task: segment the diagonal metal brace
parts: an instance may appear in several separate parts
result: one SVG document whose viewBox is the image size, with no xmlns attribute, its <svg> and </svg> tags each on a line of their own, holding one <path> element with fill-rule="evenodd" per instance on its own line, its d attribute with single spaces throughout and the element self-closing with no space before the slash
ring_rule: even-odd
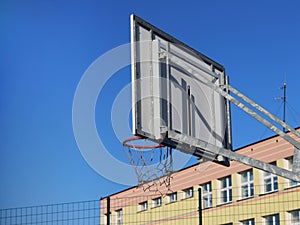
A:
<svg viewBox="0 0 300 225">
<path fill-rule="evenodd" d="M 176 64 L 179 67 L 183 69 L 191 76 L 209 87 L 227 99 L 248 114 L 257 120 L 268 128 L 273 131 L 298 149 L 300 149 L 300 143 L 292 137 L 288 135 L 270 122 L 258 114 L 253 110 L 248 107 L 240 101 L 231 95 L 226 91 L 225 91 L 218 85 L 212 82 L 206 78 L 202 76 L 197 72 L 187 65 L 188 64 L 175 58 L 175 57 L 170 56 L 172 63 Z M 271 114 L 266 110 L 239 92 L 235 89 L 228 85 L 229 86 L 225 86 L 225 89 L 230 87 L 230 89 L 236 93 L 238 97 L 240 96 L 243 100 L 249 103 L 252 107 L 256 109 L 260 109 L 259 111 L 263 112 L 267 117 L 272 119 L 276 122 L 280 122 L 280 124 L 283 124 L 286 128 L 299 137 L 300 137 L 300 133 L 289 126 L 287 124 Z M 204 67 L 202 71 L 207 71 Z"/>
<path fill-rule="evenodd" d="M 223 156 L 235 161 L 239 162 L 244 164 L 264 171 L 269 172 L 282 177 L 292 180 L 300 182 L 300 174 L 284 169 L 278 167 L 262 161 L 243 155 L 237 153 L 224 148 L 218 147 L 209 143 L 195 138 L 184 134 L 180 134 L 173 131 L 167 131 L 168 138 L 172 139 L 173 141 L 178 143 L 178 148 L 177 149 L 185 153 L 190 154 L 194 149 L 193 155 L 197 155 L 197 151 L 199 151 L 199 156 L 203 156 L 203 151 L 209 153 Z M 190 149 L 187 145 L 186 148 L 182 148 L 182 143 L 189 143 Z"/>
<path fill-rule="evenodd" d="M 282 126 L 283 127 L 288 130 L 295 135 L 300 138 L 300 132 L 299 132 L 274 115 L 272 114 L 261 106 L 256 103 L 252 100 L 231 86 L 229 85 L 224 85 L 224 87 L 229 89 L 229 91 L 233 93 L 243 100 L 248 103 L 256 109 L 267 116 L 267 117 L 271 119 Z"/>
</svg>

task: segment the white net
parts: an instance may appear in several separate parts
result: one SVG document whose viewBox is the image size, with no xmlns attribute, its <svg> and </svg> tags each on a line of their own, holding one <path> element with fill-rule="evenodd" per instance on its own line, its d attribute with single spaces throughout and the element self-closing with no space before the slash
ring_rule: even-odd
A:
<svg viewBox="0 0 300 225">
<path fill-rule="evenodd" d="M 173 149 L 167 146 L 159 144 L 154 144 L 150 141 L 146 139 L 139 137 L 135 137 L 125 140 L 123 143 L 123 148 L 127 155 L 129 159 L 131 164 L 135 170 L 137 177 L 139 186 L 143 186 L 142 187 L 144 191 L 148 191 L 161 192 L 161 190 L 170 190 L 171 178 L 173 171 L 173 160 L 172 153 Z"/>
</svg>

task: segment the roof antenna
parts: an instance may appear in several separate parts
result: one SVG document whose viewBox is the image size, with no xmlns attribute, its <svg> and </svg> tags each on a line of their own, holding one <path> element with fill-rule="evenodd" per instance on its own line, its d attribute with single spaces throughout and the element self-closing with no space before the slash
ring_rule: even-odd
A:
<svg viewBox="0 0 300 225">
<path fill-rule="evenodd" d="M 284 108 L 283 109 L 283 122 L 286 122 L 286 86 L 287 88 L 286 79 L 286 75 L 285 73 L 284 79 L 284 83 L 282 87 L 280 88 L 283 89 L 284 94 L 283 99 Z M 283 126 L 283 132 L 286 132 L 286 130 Z"/>
<path fill-rule="evenodd" d="M 283 97 L 275 98 L 275 100 L 283 100 L 283 106 L 284 104 L 283 113 L 283 121 L 285 124 L 286 120 L 286 102 L 287 104 L 286 97 L 286 90 L 287 86 L 286 79 L 286 72 L 284 76 L 284 81 L 283 86 L 280 87 L 281 90 L 283 90 Z M 286 132 L 286 130 L 283 126 L 282 130 L 283 128 L 283 132 Z"/>
</svg>

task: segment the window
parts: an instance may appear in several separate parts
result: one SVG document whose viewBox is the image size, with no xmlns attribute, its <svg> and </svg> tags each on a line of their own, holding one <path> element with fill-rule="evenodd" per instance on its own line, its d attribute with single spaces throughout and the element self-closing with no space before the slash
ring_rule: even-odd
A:
<svg viewBox="0 0 300 225">
<path fill-rule="evenodd" d="M 122 209 L 118 210 L 116 212 L 116 219 L 115 224 L 118 225 L 122 225 L 123 223 L 123 214 Z"/>
<path fill-rule="evenodd" d="M 267 225 L 280 225 L 280 223 L 279 214 L 274 214 L 276 215 L 272 215 L 264 217 L 264 224 Z"/>
<path fill-rule="evenodd" d="M 298 210 L 291 211 L 289 212 L 290 216 L 290 224 L 293 225 L 300 225 L 300 209 Z"/>
<path fill-rule="evenodd" d="M 155 208 L 153 207 L 158 207 L 162 205 L 162 198 L 160 197 L 158 198 L 156 198 L 152 200 L 152 207 Z"/>
<path fill-rule="evenodd" d="M 108 225 L 107 222 L 108 217 L 107 219 L 108 215 L 106 213 L 104 217 L 103 216 L 104 220 L 104 224 L 103 222 L 104 225 Z M 112 219 L 111 221 L 112 217 L 110 213 L 109 215 L 110 220 L 110 224 L 112 224 Z"/>
<path fill-rule="evenodd" d="M 264 193 L 270 192 L 278 190 L 278 180 L 277 176 L 269 172 L 264 172 Z M 274 165 L 276 166 L 276 162 L 274 162 L 269 164 Z"/>
<path fill-rule="evenodd" d="M 148 202 L 146 201 L 144 202 L 142 202 L 138 204 L 138 211 L 144 211 L 148 209 Z"/>
<path fill-rule="evenodd" d="M 231 176 L 227 176 L 229 177 L 226 177 L 220 180 L 221 184 L 221 188 L 220 190 L 221 196 L 221 200 L 220 198 L 221 202 L 219 203 L 227 203 L 232 201 L 232 181 Z"/>
<path fill-rule="evenodd" d="M 177 200 L 177 192 L 173 192 L 175 193 L 172 193 L 168 195 L 167 196 L 167 202 L 170 203 L 178 201 Z"/>
<path fill-rule="evenodd" d="M 255 225 L 255 220 L 253 219 L 248 219 L 250 220 L 245 220 L 240 222 L 241 225 Z"/>
<path fill-rule="evenodd" d="M 212 207 L 212 187 L 211 182 L 207 183 L 202 185 L 202 186 L 203 208 L 207 208 Z"/>
<path fill-rule="evenodd" d="M 183 199 L 190 198 L 194 196 L 194 191 L 192 186 L 191 188 L 190 188 L 183 190 Z"/>
<path fill-rule="evenodd" d="M 292 171 L 293 161 L 293 157 L 290 157 L 286 159 L 287 163 L 287 169 L 291 171 Z M 288 187 L 290 187 L 294 186 L 299 185 L 299 182 L 291 180 L 289 180 Z"/>
<path fill-rule="evenodd" d="M 254 196 L 254 190 L 253 175 L 253 171 L 252 169 L 241 173 L 241 194 L 242 198 L 248 198 Z"/>
</svg>

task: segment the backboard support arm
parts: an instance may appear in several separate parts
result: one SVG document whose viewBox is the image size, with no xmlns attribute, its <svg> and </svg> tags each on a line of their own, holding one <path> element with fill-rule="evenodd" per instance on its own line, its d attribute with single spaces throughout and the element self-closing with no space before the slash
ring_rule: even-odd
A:
<svg viewBox="0 0 300 225">
<path fill-rule="evenodd" d="M 174 140 L 174 142 L 169 144 L 175 145 L 176 142 L 176 149 L 187 154 L 191 154 L 195 156 L 200 157 L 208 158 L 214 155 L 220 155 L 226 157 L 230 159 L 261 170 L 272 173 L 279 176 L 292 180 L 300 182 L 300 174 L 293 171 L 286 170 L 262 161 L 234 152 L 224 148 L 218 147 L 209 143 L 189 136 L 184 134 L 180 134 L 173 131 L 168 131 L 167 134 L 169 139 Z M 190 143 L 188 145 L 183 143 Z"/>
<path fill-rule="evenodd" d="M 254 167 L 285 177 L 289 179 L 295 180 L 300 182 L 300 144 L 297 140 L 281 130 L 276 126 L 253 110 L 254 109 L 249 108 L 252 107 L 258 111 L 263 114 L 269 119 L 278 124 L 282 126 L 288 130 L 293 134 L 298 137 L 300 137 L 300 133 L 275 116 L 259 105 L 228 84 L 228 83 L 224 86 L 220 86 L 216 84 L 211 82 L 199 74 L 195 71 L 186 63 L 182 61 L 178 60 L 170 54 L 169 57 L 175 65 L 180 67 L 186 71 L 191 76 L 209 87 L 221 95 L 226 99 L 234 104 L 252 117 L 254 118 L 288 142 L 294 146 L 294 155 L 292 172 L 249 157 L 238 154 L 223 148 L 218 148 L 208 143 L 196 139 L 192 137 L 188 137 L 183 134 L 177 134 L 171 131 L 168 132 L 169 137 L 181 141 L 182 137 L 191 145 L 195 145 L 195 147 L 227 157 L 232 160 L 234 160 L 245 164 Z M 249 107 L 236 98 L 237 96 L 251 107 Z M 236 95 L 236 97 L 233 96 L 229 93 L 231 92 Z M 205 71 L 208 69 L 204 68 L 202 69 Z"/>
</svg>

